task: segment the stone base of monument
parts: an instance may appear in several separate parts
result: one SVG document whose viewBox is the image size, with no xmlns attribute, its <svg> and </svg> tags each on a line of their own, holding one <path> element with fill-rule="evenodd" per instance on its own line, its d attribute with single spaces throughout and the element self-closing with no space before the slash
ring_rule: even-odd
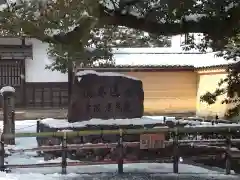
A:
<svg viewBox="0 0 240 180">
<path fill-rule="evenodd" d="M 84 121 L 80 122 L 70 123 L 66 120 L 45 119 L 40 121 L 39 126 L 39 131 L 42 132 L 74 131 L 89 130 L 102 130 L 125 129 L 133 129 L 152 128 L 162 126 L 172 126 L 172 121 L 166 121 L 165 123 L 161 120 L 142 117 L 143 118 L 127 119 L 112 119 L 108 120 L 94 119 L 88 121 Z M 72 159 L 83 160 L 93 160 L 97 158 L 108 158 L 113 159 L 118 156 L 114 155 L 115 152 L 108 149 L 94 149 L 92 150 L 75 150 L 68 153 L 68 158 Z M 92 135 L 81 137 L 70 137 L 66 140 L 68 144 L 84 144 L 113 143 L 117 143 L 120 135 L 106 135 Z M 146 157 L 150 158 L 153 152 L 153 159 L 155 155 L 159 149 L 150 151 L 142 150 L 138 147 L 131 148 L 125 148 L 126 156 L 131 159 L 142 157 L 142 158 Z M 61 139 L 56 137 L 47 138 L 37 137 L 38 146 L 46 146 L 61 145 Z M 123 135 L 123 142 L 140 142 L 140 134 L 134 135 Z M 53 151 L 55 152 L 43 152 L 47 160 L 55 157 L 61 156 L 61 152 Z M 179 121 L 175 126 L 184 126 L 187 124 Z M 169 139 L 169 134 L 166 134 L 164 138 Z M 161 154 L 162 155 L 166 154 L 163 151 Z"/>
</svg>

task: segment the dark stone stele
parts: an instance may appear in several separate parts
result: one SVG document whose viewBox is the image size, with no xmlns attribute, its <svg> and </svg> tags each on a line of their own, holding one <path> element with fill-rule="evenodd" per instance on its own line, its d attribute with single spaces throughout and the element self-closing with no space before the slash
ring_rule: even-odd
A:
<svg viewBox="0 0 240 180">
<path fill-rule="evenodd" d="M 112 75 L 103 73 L 97 73 L 93 71 L 95 73 L 86 73 L 81 75 L 75 76 L 74 82 L 72 90 L 72 94 L 70 106 L 71 106 L 68 116 L 68 122 L 76 122 L 80 121 L 89 120 L 93 118 L 106 119 L 112 119 L 139 118 L 143 116 L 143 112 L 144 108 L 143 106 L 144 98 L 143 86 L 141 81 L 125 76 L 121 74 L 117 75 L 116 74 Z"/>
</svg>

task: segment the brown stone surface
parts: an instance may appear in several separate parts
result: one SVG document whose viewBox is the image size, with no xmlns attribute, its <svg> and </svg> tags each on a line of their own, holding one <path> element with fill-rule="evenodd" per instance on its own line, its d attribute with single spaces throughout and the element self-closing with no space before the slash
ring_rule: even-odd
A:
<svg viewBox="0 0 240 180">
<path fill-rule="evenodd" d="M 85 74 L 80 77 L 76 76 L 74 82 L 71 103 L 71 110 L 69 113 L 69 122 L 75 122 L 79 121 L 88 120 L 92 118 L 99 118 L 103 119 L 118 118 L 118 119 L 125 118 L 137 118 L 142 117 L 144 108 L 143 109 L 144 94 L 141 80 L 137 80 L 120 75 L 122 74 L 112 76 L 100 73 L 98 74 Z M 79 77 L 81 79 L 79 82 Z"/>
</svg>

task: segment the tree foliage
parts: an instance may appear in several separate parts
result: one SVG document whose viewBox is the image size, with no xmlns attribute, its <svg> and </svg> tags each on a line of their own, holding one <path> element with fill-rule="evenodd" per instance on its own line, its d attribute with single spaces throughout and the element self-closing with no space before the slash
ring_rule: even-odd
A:
<svg viewBox="0 0 240 180">
<path fill-rule="evenodd" d="M 138 30 L 123 28 L 125 27 L 119 27 L 109 26 L 111 27 L 100 28 L 96 28 L 91 31 L 89 39 L 87 43 L 81 51 L 81 46 L 79 47 L 75 44 L 73 49 L 71 44 L 66 45 L 61 43 L 50 43 L 49 55 L 54 57 L 55 61 L 47 68 L 54 70 L 58 70 L 62 72 L 66 72 L 67 68 L 68 61 L 72 61 L 76 66 L 81 67 L 106 66 L 113 65 L 115 63 L 112 52 L 112 48 L 130 47 L 130 46 L 137 47 L 158 47 L 169 46 L 170 42 L 168 37 L 155 36 Z M 78 47 L 78 49 L 75 48 Z"/>
<path fill-rule="evenodd" d="M 236 60 L 236 63 L 229 65 L 227 69 L 227 76 L 219 82 L 218 86 L 220 86 L 214 91 L 216 92 L 208 92 L 202 96 L 201 95 L 201 100 L 208 103 L 209 104 L 214 104 L 219 96 L 223 95 L 227 95 L 225 99 L 220 103 L 225 104 L 231 104 L 233 108 L 229 108 L 227 112 L 226 113 L 226 117 L 230 118 L 234 117 L 239 116 L 240 110 L 240 64 L 239 60 L 240 54 L 240 34 L 238 34 L 234 37 L 229 39 L 228 43 L 223 50 L 218 53 L 217 55 L 223 57 L 227 59 L 232 59 Z"/>
<path fill-rule="evenodd" d="M 67 72 L 68 62 L 72 61 L 76 64 L 85 67 L 90 67 L 96 65 L 101 65 L 114 64 L 114 60 L 111 51 L 111 47 L 128 47 L 132 46 L 137 47 L 145 47 L 169 45 L 168 37 L 150 34 L 144 32 L 139 30 L 113 25 L 104 25 L 98 26 L 99 21 L 98 18 L 99 14 L 98 1 L 92 0 L 78 0 L 74 1 L 68 0 L 47 1 L 37 0 L 32 1 L 25 0 L 17 2 L 7 2 L 2 5 L 0 24 L 0 29 L 3 35 L 19 36 L 28 37 L 33 37 L 45 42 L 49 43 L 49 55 L 53 57 L 54 59 L 53 63 L 46 68 L 63 72 Z M 67 32 L 71 32 L 66 39 L 64 36 Z"/>
<path fill-rule="evenodd" d="M 201 46 L 201 49 L 211 46 L 220 49 L 224 47 L 228 39 L 234 37 L 239 30 L 239 22 L 240 12 L 238 0 L 186 0 L 182 1 L 170 0 L 92 0 L 51 0 L 47 1 L 43 0 L 35 0 L 31 1 L 27 0 L 7 0 L 1 7 L 0 29 L 3 35 L 13 35 L 29 37 L 33 37 L 52 44 L 51 48 L 54 55 L 61 49 L 65 51 L 71 49 L 71 52 L 67 52 L 68 58 L 72 55 L 72 51 L 81 52 L 81 54 L 87 53 L 87 58 L 89 55 L 87 47 L 93 42 L 97 42 L 100 38 L 95 33 L 105 32 L 105 36 L 102 43 L 108 47 L 109 45 L 126 46 L 134 45 L 135 46 L 141 46 L 150 45 L 157 46 L 162 43 L 163 36 L 169 36 L 177 34 L 200 32 L 205 34 L 203 41 L 205 44 Z M 150 34 L 147 38 L 142 36 L 144 30 Z M 98 49 L 104 49 L 103 45 Z M 93 52 L 93 57 L 97 57 Z M 57 58 L 65 57 L 61 55 Z M 106 55 L 105 50 L 102 53 Z M 73 54 L 74 59 L 76 54 Z"/>
<path fill-rule="evenodd" d="M 228 39 L 234 37 L 239 31 L 240 6 L 238 0 L 182 0 L 178 1 L 174 0 L 99 0 L 51 0 L 47 1 L 41 0 L 36 0 L 32 1 L 26 0 L 20 0 L 16 2 L 9 1 L 2 6 L 0 28 L 4 34 L 9 34 L 34 37 L 43 41 L 50 43 L 57 43 L 71 45 L 78 45 L 77 47 L 84 47 L 87 45 L 92 33 L 95 29 L 108 28 L 108 32 L 113 35 L 112 30 L 114 29 L 118 31 L 118 27 L 123 27 L 132 28 L 139 31 L 144 31 L 155 35 L 171 35 L 187 33 L 205 33 L 206 41 L 211 43 L 207 46 L 216 46 L 223 49 Z M 126 33 L 126 35 L 132 35 L 132 33 Z"/>
</svg>

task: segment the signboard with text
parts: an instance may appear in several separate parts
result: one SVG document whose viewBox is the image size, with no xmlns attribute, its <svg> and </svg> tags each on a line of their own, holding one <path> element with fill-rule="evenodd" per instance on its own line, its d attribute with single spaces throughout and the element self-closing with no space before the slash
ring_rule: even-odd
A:
<svg viewBox="0 0 240 180">
<path fill-rule="evenodd" d="M 165 146 L 164 142 L 165 140 L 165 134 L 141 134 L 140 137 L 140 149 L 151 149 L 164 148 Z"/>
</svg>

